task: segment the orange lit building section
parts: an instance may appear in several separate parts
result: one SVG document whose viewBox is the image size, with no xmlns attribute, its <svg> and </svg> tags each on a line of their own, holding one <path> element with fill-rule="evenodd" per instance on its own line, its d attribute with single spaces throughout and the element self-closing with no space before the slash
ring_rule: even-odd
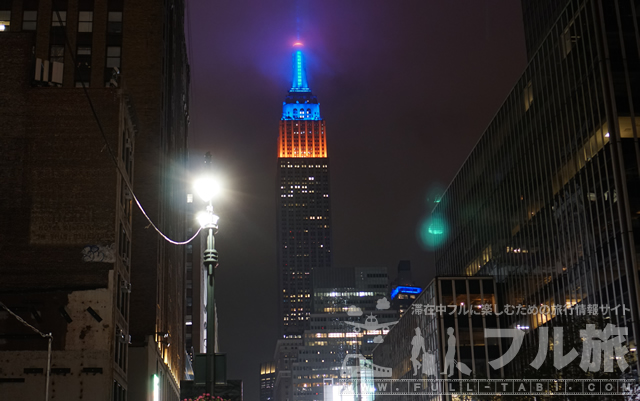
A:
<svg viewBox="0 0 640 401">
<path fill-rule="evenodd" d="M 326 135 L 324 120 L 281 120 L 280 125 L 280 133 L 278 142 L 279 158 L 327 158 Z"/>
</svg>

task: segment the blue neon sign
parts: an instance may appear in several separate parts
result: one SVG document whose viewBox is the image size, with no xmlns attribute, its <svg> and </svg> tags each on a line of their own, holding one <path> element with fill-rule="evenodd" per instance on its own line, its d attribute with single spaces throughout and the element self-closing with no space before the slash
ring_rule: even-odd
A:
<svg viewBox="0 0 640 401">
<path fill-rule="evenodd" d="M 422 292 L 422 288 L 418 287 L 402 286 L 398 286 L 393 290 L 391 294 L 391 298 L 394 299 L 399 293 L 406 294 L 419 294 Z"/>
</svg>

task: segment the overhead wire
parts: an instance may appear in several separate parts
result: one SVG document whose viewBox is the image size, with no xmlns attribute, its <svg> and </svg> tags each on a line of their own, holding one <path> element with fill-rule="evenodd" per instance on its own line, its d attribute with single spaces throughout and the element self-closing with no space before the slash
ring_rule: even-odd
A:
<svg viewBox="0 0 640 401">
<path fill-rule="evenodd" d="M 11 315 L 22 324 L 41 336 L 42 337 L 48 339 L 47 365 L 46 377 L 45 392 L 45 401 L 49 401 L 49 386 L 51 370 L 52 343 L 53 337 L 52 333 L 45 334 L 27 322 L 22 318 L 7 307 L 4 303 L 0 301 L 0 307 L 4 309 L 5 311 Z"/>
<path fill-rule="evenodd" d="M 161 231 L 147 214 L 134 192 L 129 180 L 123 178 L 128 175 L 123 172 L 113 151 L 108 141 L 102 125 L 99 118 L 86 86 L 84 80 L 80 80 L 81 86 L 89 104 L 91 111 L 99 129 L 109 155 L 116 168 L 121 175 L 133 199 L 141 212 L 157 233 L 167 241 L 176 245 L 186 245 L 196 238 L 203 228 L 201 226 L 192 237 L 185 241 L 176 241 L 170 238 Z M 70 54 L 74 67 L 78 67 L 76 61 L 75 53 L 71 47 L 67 33 L 66 18 L 63 22 L 55 0 L 51 4 L 63 29 L 63 34 L 66 47 Z"/>
</svg>

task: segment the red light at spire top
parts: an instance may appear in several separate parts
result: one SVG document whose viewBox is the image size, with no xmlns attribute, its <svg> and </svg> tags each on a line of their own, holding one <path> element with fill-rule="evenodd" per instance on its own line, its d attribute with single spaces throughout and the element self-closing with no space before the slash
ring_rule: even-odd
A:
<svg viewBox="0 0 640 401">
<path fill-rule="evenodd" d="M 303 43 L 299 41 L 295 42 L 293 45 L 294 47 L 298 47 L 303 46 Z"/>
</svg>

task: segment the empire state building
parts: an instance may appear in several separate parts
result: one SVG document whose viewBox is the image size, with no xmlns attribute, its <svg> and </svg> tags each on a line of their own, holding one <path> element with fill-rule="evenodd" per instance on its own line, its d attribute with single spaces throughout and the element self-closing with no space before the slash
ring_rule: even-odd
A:
<svg viewBox="0 0 640 401">
<path fill-rule="evenodd" d="M 277 219 L 279 290 L 279 310 L 282 324 L 281 334 L 286 337 L 301 335 L 308 326 L 312 305 L 312 279 L 314 270 L 331 267 L 331 216 L 329 184 L 329 161 L 326 142 L 326 126 L 321 116 L 319 102 L 308 86 L 302 43 L 296 41 L 294 45 L 292 86 L 284 100 L 278 140 Z"/>
</svg>

